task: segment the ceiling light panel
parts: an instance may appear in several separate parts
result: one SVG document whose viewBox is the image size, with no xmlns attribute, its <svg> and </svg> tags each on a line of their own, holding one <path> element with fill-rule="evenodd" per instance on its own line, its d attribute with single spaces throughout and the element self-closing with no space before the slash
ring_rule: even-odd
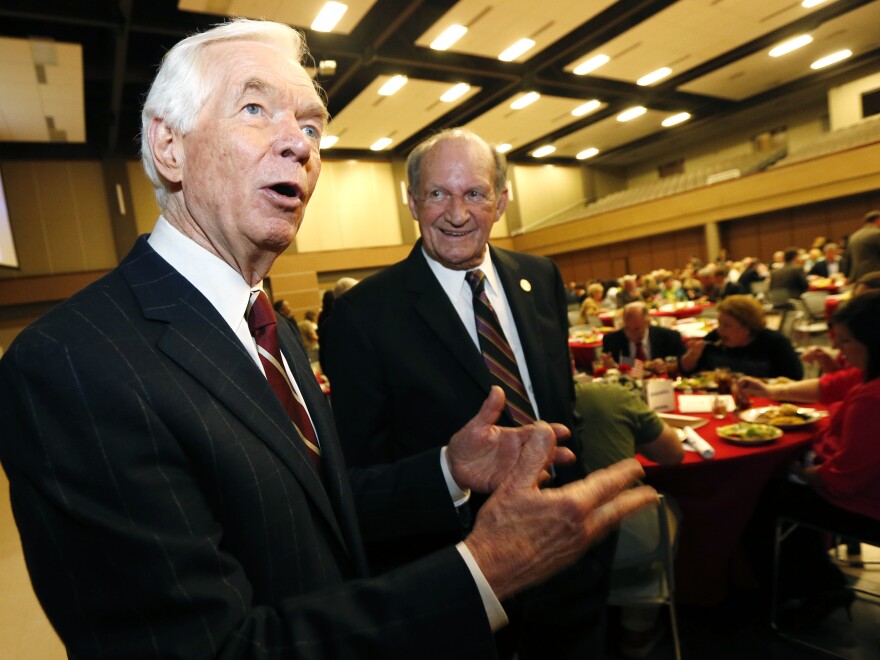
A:
<svg viewBox="0 0 880 660">
<path fill-rule="evenodd" d="M 483 137 L 492 144 L 510 143 L 514 150 L 547 134 L 580 120 L 570 113 L 579 103 L 569 98 L 542 95 L 538 101 L 524 108 L 516 110 L 510 108 L 510 104 L 524 95 L 517 94 L 504 100 L 488 111 L 469 123 L 465 127 Z"/>
<path fill-rule="evenodd" d="M 648 71 L 668 65 L 677 75 L 812 12 L 789 0 L 740 0 L 725 2 L 714 0 L 691 0 L 674 3 L 644 23 L 640 24 L 598 47 L 596 51 L 581 53 L 563 68 L 569 72 L 589 58 L 600 53 L 610 56 L 610 61 L 590 75 L 634 83 Z"/>
<path fill-rule="evenodd" d="M 711 95 L 731 100 L 741 100 L 815 73 L 809 66 L 822 56 L 846 49 L 851 49 L 855 56 L 876 48 L 877 36 L 877 27 L 880 23 L 880 2 L 871 2 L 848 13 L 826 22 L 809 33 L 813 36 L 813 43 L 779 58 L 768 58 L 766 49 L 681 86 L 680 90 L 693 93 Z"/>
<path fill-rule="evenodd" d="M 178 6 L 181 10 L 212 14 L 271 20 L 286 23 L 293 26 L 309 29 L 326 0 L 307 0 L 299 2 L 272 0 L 228 0 L 222 4 L 213 0 L 178 0 Z M 375 0 L 339 0 L 349 7 L 331 32 L 340 34 L 349 34 L 375 3 Z M 219 3 L 223 8 L 218 8 Z"/>
<path fill-rule="evenodd" d="M 635 120 L 624 123 L 618 122 L 613 115 L 585 128 L 560 138 L 554 143 L 557 149 L 553 157 L 564 157 L 575 158 L 588 147 L 596 148 L 603 153 L 634 140 L 640 139 L 659 132 L 668 130 L 661 126 L 662 120 L 666 118 L 669 113 L 649 109 L 645 114 Z"/>
<path fill-rule="evenodd" d="M 519 39 L 531 37 L 537 44 L 520 59 L 526 60 L 569 32 L 572 25 L 584 23 L 614 4 L 614 0 L 550 0 L 546 2 L 535 2 L 531 0 L 504 0 L 500 2 L 490 3 L 485 0 L 461 0 L 455 4 L 417 40 L 416 45 L 427 47 L 450 25 L 457 24 L 467 27 L 469 31 L 451 47 L 448 51 L 481 56 L 493 59 Z M 553 16 L 565 16 L 567 20 L 553 20 Z"/>
<path fill-rule="evenodd" d="M 480 91 L 480 87 L 471 86 L 462 96 L 451 102 L 443 102 L 439 98 L 453 87 L 450 83 L 425 80 L 409 77 L 405 86 L 392 96 L 379 96 L 378 91 L 392 76 L 379 76 L 337 115 L 333 117 L 326 132 L 341 137 L 333 149 L 369 149 L 379 136 L 393 136 L 394 144 L 398 144 L 473 96 Z"/>
</svg>

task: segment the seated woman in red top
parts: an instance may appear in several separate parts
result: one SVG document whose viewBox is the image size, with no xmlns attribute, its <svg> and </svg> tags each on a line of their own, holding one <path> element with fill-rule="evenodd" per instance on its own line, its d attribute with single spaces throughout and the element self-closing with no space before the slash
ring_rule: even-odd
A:
<svg viewBox="0 0 880 660">
<path fill-rule="evenodd" d="M 831 374 L 836 380 L 828 383 L 827 398 L 843 395 L 842 401 L 834 407 L 828 423 L 818 430 L 812 444 L 815 457 L 807 463 L 796 463 L 791 471 L 795 481 L 776 482 L 769 485 L 757 507 L 757 515 L 748 533 L 756 573 L 766 587 L 772 559 L 772 537 L 776 514 L 790 513 L 801 519 L 813 520 L 819 525 L 845 517 L 866 527 L 880 523 L 880 443 L 877 430 L 877 411 L 880 406 L 880 333 L 875 332 L 880 320 L 880 291 L 860 295 L 838 310 L 831 319 L 835 335 L 835 342 L 852 368 Z M 783 619 L 806 625 L 814 624 L 837 607 L 850 605 L 854 595 L 844 588 L 843 575 L 829 560 L 824 535 L 800 526 L 782 546 L 780 586 L 782 596 L 797 599 L 782 611 Z M 863 374 L 862 382 L 853 382 L 854 368 Z"/>
</svg>

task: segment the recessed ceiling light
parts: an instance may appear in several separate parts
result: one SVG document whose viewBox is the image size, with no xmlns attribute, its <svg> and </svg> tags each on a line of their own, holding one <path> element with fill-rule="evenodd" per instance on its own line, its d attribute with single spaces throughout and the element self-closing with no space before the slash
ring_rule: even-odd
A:
<svg viewBox="0 0 880 660">
<path fill-rule="evenodd" d="M 577 107 L 571 111 L 571 114 L 576 117 L 580 117 L 585 115 L 595 110 L 601 106 L 601 102 L 595 99 L 593 99 Z"/>
<path fill-rule="evenodd" d="M 462 37 L 467 32 L 467 28 L 461 25 L 455 24 L 449 27 L 445 30 L 429 44 L 431 49 L 443 51 L 448 49 Z"/>
<path fill-rule="evenodd" d="M 635 106 L 624 111 L 619 114 L 616 119 L 620 122 L 626 122 L 636 118 L 645 114 L 647 110 L 642 106 Z"/>
<path fill-rule="evenodd" d="M 540 158 L 551 154 L 556 151 L 556 147 L 552 145 L 544 145 L 534 150 L 531 155 L 536 158 Z"/>
<path fill-rule="evenodd" d="M 610 61 L 610 57 L 603 54 L 598 54 L 577 66 L 572 72 L 576 75 L 585 75 L 595 70 Z"/>
<path fill-rule="evenodd" d="M 402 75 L 395 75 L 383 84 L 378 91 L 378 94 L 384 96 L 391 96 L 401 89 L 407 82 L 407 77 Z"/>
<path fill-rule="evenodd" d="M 540 98 L 540 94 L 533 91 L 523 95 L 510 104 L 510 107 L 515 110 L 520 110 L 530 105 L 535 102 Z"/>
<path fill-rule="evenodd" d="M 691 118 L 690 113 L 686 112 L 681 112 L 666 118 L 661 122 L 662 126 L 666 127 L 670 127 L 681 123 L 686 121 Z"/>
<path fill-rule="evenodd" d="M 371 145 L 370 148 L 373 151 L 379 151 L 383 150 L 387 147 L 392 143 L 392 139 L 388 137 L 385 137 L 378 140 Z"/>
<path fill-rule="evenodd" d="M 513 61 L 530 49 L 535 46 L 535 41 L 527 38 L 524 38 L 519 40 L 504 51 L 497 58 L 502 61 Z"/>
<path fill-rule="evenodd" d="M 599 153 L 599 149 L 592 147 L 579 152 L 575 157 L 579 160 L 584 160 L 593 157 Z"/>
<path fill-rule="evenodd" d="M 822 58 L 810 64 L 812 69 L 820 69 L 848 58 L 852 56 L 852 51 L 848 49 L 845 49 Z"/>
<path fill-rule="evenodd" d="M 311 25 L 311 29 L 320 32 L 328 32 L 334 29 L 334 28 L 348 9 L 347 5 L 333 0 L 326 2 Z"/>
<path fill-rule="evenodd" d="M 504 143 L 496 146 L 496 151 L 503 154 L 508 152 L 512 149 L 512 145 L 508 143 Z"/>
<path fill-rule="evenodd" d="M 821 4 L 827 0 L 802 0 L 801 6 L 805 8 L 812 8 Z"/>
<path fill-rule="evenodd" d="M 440 98 L 441 101 L 449 103 L 458 99 L 470 90 L 470 85 L 466 83 L 460 83 L 455 85 L 444 93 Z"/>
<path fill-rule="evenodd" d="M 637 84 L 640 86 L 648 86 L 670 75 L 672 71 L 669 67 L 663 67 L 646 75 L 637 80 Z"/>
<path fill-rule="evenodd" d="M 320 149 L 328 149 L 334 146 L 338 142 L 339 138 L 338 136 L 330 135 L 325 135 L 321 137 L 320 145 Z"/>
<path fill-rule="evenodd" d="M 786 41 L 770 50 L 768 54 L 772 57 L 778 57 L 786 54 L 798 49 L 811 43 L 814 39 L 808 34 L 804 34 Z"/>
</svg>

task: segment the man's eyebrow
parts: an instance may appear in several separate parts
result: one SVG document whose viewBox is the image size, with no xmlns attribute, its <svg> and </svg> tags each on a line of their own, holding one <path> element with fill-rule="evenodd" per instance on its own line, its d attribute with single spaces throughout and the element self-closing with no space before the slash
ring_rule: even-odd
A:
<svg viewBox="0 0 880 660">
<path fill-rule="evenodd" d="M 329 122 L 330 116 L 326 107 L 321 101 L 314 101 L 312 102 L 304 102 L 298 115 L 301 117 L 310 117 L 319 118 L 325 125 Z"/>
<path fill-rule="evenodd" d="M 277 91 L 275 87 L 263 79 L 254 77 L 244 81 L 238 90 L 237 98 L 240 98 L 250 92 L 260 92 L 272 94 Z"/>
<path fill-rule="evenodd" d="M 248 79 L 240 86 L 238 94 L 236 98 L 240 99 L 250 92 L 257 92 L 271 95 L 280 93 L 277 87 L 268 82 L 263 79 L 254 77 Z M 306 102 L 301 106 L 301 110 L 298 114 L 304 117 L 316 117 L 322 120 L 325 125 L 329 122 L 330 116 L 326 106 L 320 101 Z"/>
</svg>

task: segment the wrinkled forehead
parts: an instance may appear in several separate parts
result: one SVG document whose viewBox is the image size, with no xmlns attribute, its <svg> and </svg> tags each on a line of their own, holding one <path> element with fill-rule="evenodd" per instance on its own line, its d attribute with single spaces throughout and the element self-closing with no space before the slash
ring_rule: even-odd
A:
<svg viewBox="0 0 880 660">
<path fill-rule="evenodd" d="M 205 44 L 200 61 L 201 70 L 210 82 L 213 94 L 227 101 L 236 101 L 249 92 L 271 95 L 281 102 L 308 109 L 311 114 L 317 113 L 323 116 L 326 122 L 328 115 L 325 104 L 319 90 L 303 66 L 288 52 L 271 42 L 257 41 L 230 40 Z"/>
</svg>

